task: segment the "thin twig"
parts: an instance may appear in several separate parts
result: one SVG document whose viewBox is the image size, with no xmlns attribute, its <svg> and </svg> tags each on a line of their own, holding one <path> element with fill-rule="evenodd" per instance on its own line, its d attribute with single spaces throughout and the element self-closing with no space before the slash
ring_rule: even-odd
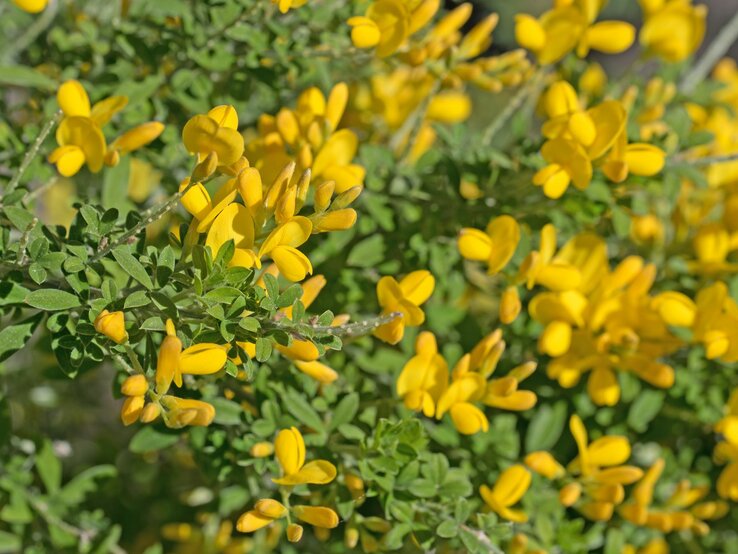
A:
<svg viewBox="0 0 738 554">
<path fill-rule="evenodd" d="M 738 40 L 738 10 L 720 31 L 704 52 L 700 58 L 691 68 L 682 80 L 680 88 L 684 93 L 689 93 L 701 82 L 706 78 L 710 71 L 719 60 L 724 56 L 735 41 Z"/>
<path fill-rule="evenodd" d="M 495 136 L 505 124 L 518 110 L 530 96 L 538 91 L 547 73 L 544 69 L 539 69 L 517 92 L 510 100 L 506 106 L 490 124 L 485 131 L 482 138 L 482 144 L 485 146 L 490 146 Z"/>
<path fill-rule="evenodd" d="M 171 196 L 166 202 L 155 206 L 145 212 L 142 220 L 133 227 L 112 241 L 108 240 L 106 245 L 100 249 L 90 258 L 90 262 L 94 262 L 104 257 L 117 247 L 125 244 L 148 226 L 162 217 L 174 208 L 185 193 L 195 184 L 195 180 L 190 180 L 190 183 L 185 188 Z"/>
<path fill-rule="evenodd" d="M 340 337 L 354 337 L 363 336 L 368 334 L 379 327 L 393 321 L 402 315 L 400 312 L 391 312 L 391 313 L 360 321 L 336 326 L 324 325 L 316 325 L 306 324 L 316 333 L 328 334 Z M 270 320 L 261 323 L 263 326 L 283 329 L 295 335 L 299 335 L 295 329 L 296 325 L 290 322 L 287 324 L 282 322 L 290 320 Z M 299 336 L 300 339 L 304 337 Z"/>
<path fill-rule="evenodd" d="M 688 153 L 684 152 L 674 156 L 670 161 L 670 165 L 674 165 L 705 166 L 729 162 L 738 161 L 738 151 L 730 154 L 710 156 L 688 159 Z"/>
<path fill-rule="evenodd" d="M 4 197 L 13 192 L 18 186 L 23 175 L 37 154 L 42 144 L 53 128 L 59 121 L 62 115 L 62 111 L 57 111 L 52 118 L 47 121 L 40 133 L 25 155 L 20 166 L 14 176 L 8 184 L 4 192 L 0 197 L 0 201 Z"/>
</svg>

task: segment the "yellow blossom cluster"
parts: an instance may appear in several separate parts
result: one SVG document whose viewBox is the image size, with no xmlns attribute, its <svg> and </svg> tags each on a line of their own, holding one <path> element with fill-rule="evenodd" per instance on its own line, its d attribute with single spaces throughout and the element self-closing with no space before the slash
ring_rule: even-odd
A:
<svg viewBox="0 0 738 554">
<path fill-rule="evenodd" d="M 302 435 L 296 427 L 280 430 L 274 443 L 274 451 L 282 471 L 282 477 L 271 480 L 284 488 L 283 503 L 268 497 L 257 501 L 253 508 L 240 516 L 236 525 L 237 531 L 249 533 L 270 525 L 286 517 L 288 523 L 286 532 L 289 542 L 299 542 L 303 533 L 302 526 L 291 521 L 290 515 L 317 528 L 332 529 L 338 525 L 339 519 L 335 511 L 328 507 L 300 505 L 290 506 L 287 502 L 291 488 L 298 485 L 315 484 L 327 484 L 335 479 L 337 471 L 333 464 L 325 460 L 316 460 L 305 463 L 305 443 Z"/>
<path fill-rule="evenodd" d="M 85 165 L 94 173 L 99 172 L 104 165 L 115 166 L 119 162 L 120 156 L 141 148 L 156 139 L 164 131 L 164 124 L 155 121 L 142 124 L 124 133 L 108 144 L 102 130 L 115 114 L 127 106 L 128 100 L 126 96 L 111 96 L 92 105 L 86 91 L 78 81 L 70 80 L 61 85 L 57 94 L 58 104 L 64 116 L 56 130 L 56 138 L 59 146 L 49 155 L 49 161 L 55 164 L 60 174 L 66 177 L 73 176 Z"/>
<path fill-rule="evenodd" d="M 358 184 L 338 189 L 336 181 L 328 180 L 311 187 L 311 170 L 307 167 L 301 175 L 296 174 L 297 163 L 289 161 L 285 166 L 265 165 L 265 172 L 275 176 L 269 181 L 264 181 L 260 170 L 252 166 L 244 156 L 244 140 L 238 129 L 238 117 L 233 106 L 219 106 L 202 115 L 194 116 L 183 129 L 183 141 L 187 149 L 198 156 L 198 165 L 190 178 L 181 183 L 182 204 L 195 218 L 184 240 L 186 245 L 196 244 L 201 233 L 206 235 L 205 244 L 216 257 L 223 245 L 232 240 L 235 248 L 229 265 L 247 268 L 260 268 L 263 256 L 271 258 L 281 274 L 290 281 L 300 281 L 314 270 L 306 255 L 298 249 L 312 234 L 350 228 L 356 222 L 356 211 L 348 207 L 361 193 L 362 187 Z M 212 197 L 201 181 L 212 176 L 216 171 L 228 178 Z M 308 216 L 298 215 L 305 205 L 311 191 L 313 199 L 313 213 Z M 334 160 L 331 148 L 327 148 L 329 159 Z M 324 175 L 323 166 L 318 166 L 317 171 Z M 336 167 L 333 161 L 327 166 Z"/>
<path fill-rule="evenodd" d="M 580 190 L 587 189 L 593 177 L 593 164 L 597 163 L 606 177 L 616 183 L 622 182 L 630 175 L 653 176 L 660 172 L 665 162 L 665 153 L 659 148 L 646 143 L 628 143 L 626 127 L 627 113 L 623 104 L 615 100 L 607 100 L 586 110 L 581 105 L 574 88 L 566 81 L 557 81 L 550 86 L 543 98 L 543 105 L 547 118 L 542 128 L 542 133 L 547 140 L 541 148 L 541 154 L 548 164 L 534 175 L 533 184 L 543 187 L 545 196 L 555 199 L 561 197 L 571 183 Z"/>
<path fill-rule="evenodd" d="M 512 369 L 503 377 L 489 379 L 495 371 L 505 348 L 501 330 L 496 330 L 485 337 L 468 353 L 462 356 L 455 365 L 449 376 L 448 362 L 439 354 L 436 338 L 431 332 L 425 331 L 419 334 L 415 346 L 416 355 L 407 362 L 397 380 L 397 393 L 403 400 L 405 407 L 415 411 L 422 411 L 425 416 L 440 419 L 448 412 L 455 427 L 460 433 L 469 435 L 488 430 L 489 422 L 483 411 L 476 406 L 477 401 L 494 408 L 512 411 L 525 411 L 535 406 L 537 399 L 535 392 L 519 389 L 519 384 L 536 370 L 536 362 L 526 362 Z"/>
<path fill-rule="evenodd" d="M 226 363 L 228 347 L 210 343 L 198 343 L 184 349 L 181 341 L 171 320 L 166 321 L 166 334 L 160 346 L 155 374 L 152 380 L 144 371 L 131 348 L 127 345 L 128 337 L 125 327 L 125 317 L 123 312 L 110 312 L 103 310 L 95 319 L 95 329 L 118 344 L 124 345 L 134 364 L 140 372 L 129 376 L 121 383 L 121 392 L 126 398 L 121 409 L 121 419 L 125 426 L 139 421 L 150 424 L 161 416 L 167 427 L 177 428 L 188 426 L 209 426 L 215 415 L 215 408 L 207 402 L 189 398 L 182 398 L 168 394 L 172 383 L 179 387 L 183 385 L 183 374 L 208 375 L 220 371 Z"/>
</svg>

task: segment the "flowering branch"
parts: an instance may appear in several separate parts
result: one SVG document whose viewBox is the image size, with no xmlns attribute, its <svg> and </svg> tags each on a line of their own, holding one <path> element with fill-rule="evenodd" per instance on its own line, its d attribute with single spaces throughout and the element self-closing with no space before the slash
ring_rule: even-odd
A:
<svg viewBox="0 0 738 554">
<path fill-rule="evenodd" d="M 4 192 L 0 197 L 0 205 L 2 204 L 1 200 L 17 188 L 23 175 L 37 154 L 42 144 L 55 126 L 60 121 L 62 114 L 61 110 L 58 110 L 51 119 L 48 120 L 24 157 L 18 170 L 8 184 Z"/>
</svg>

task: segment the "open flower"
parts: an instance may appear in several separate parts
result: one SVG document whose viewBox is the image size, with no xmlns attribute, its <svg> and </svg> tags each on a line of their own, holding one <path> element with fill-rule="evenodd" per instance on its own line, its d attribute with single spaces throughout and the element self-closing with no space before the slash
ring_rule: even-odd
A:
<svg viewBox="0 0 738 554">
<path fill-rule="evenodd" d="M 704 37 L 706 24 L 707 6 L 703 4 L 692 5 L 691 0 L 639 0 L 644 16 L 644 22 L 639 34 L 639 40 L 647 51 L 671 62 L 678 62 L 684 60 L 698 49 Z"/>
<path fill-rule="evenodd" d="M 522 464 L 514 464 L 501 473 L 491 490 L 487 485 L 480 486 L 480 494 L 488 507 L 503 519 L 518 523 L 525 523 L 529 517 L 521 510 L 512 508 L 526 493 L 531 483 L 531 474 Z"/>
<path fill-rule="evenodd" d="M 434 417 L 437 403 L 448 382 L 448 366 L 444 358 L 439 354 L 435 336 L 429 332 L 423 332 L 418 335 L 415 345 L 416 355 L 407 362 L 397 380 L 397 393 L 403 400 L 406 407 L 413 410 L 421 411 L 428 417 Z"/>
<path fill-rule="evenodd" d="M 435 286 L 435 280 L 428 270 L 418 270 L 407 275 L 398 283 L 393 277 L 389 276 L 382 277 L 377 284 L 377 295 L 382 311 L 382 315 L 388 315 L 398 311 L 400 316 L 374 330 L 374 335 L 389 344 L 396 344 L 403 338 L 405 326 L 417 326 L 423 323 L 425 319 L 425 314 L 419 306 L 429 299 Z"/>
<path fill-rule="evenodd" d="M 160 346 L 156 370 L 156 390 L 158 394 L 166 394 L 173 381 L 177 387 L 182 387 L 182 374 L 205 375 L 215 373 L 223 368 L 227 360 L 226 348 L 215 343 L 201 343 L 195 344 L 183 350 L 181 341 L 176 334 L 176 330 L 172 321 L 167 319 L 166 326 L 166 335 Z"/>
<path fill-rule="evenodd" d="M 331 482 L 336 477 L 336 469 L 333 464 L 325 460 L 314 460 L 305 464 L 305 444 L 301 434 L 296 427 L 280 431 L 274 443 L 276 457 L 282 469 L 283 477 L 271 479 L 277 484 L 294 486 L 300 484 L 325 484 Z"/>
<path fill-rule="evenodd" d="M 238 125 L 238 116 L 233 106 L 223 105 L 212 109 L 206 114 L 196 115 L 189 120 L 182 131 L 182 138 L 185 146 L 190 153 L 198 155 L 198 162 L 214 154 L 219 165 L 227 166 L 236 162 L 242 156 L 244 149 L 244 141 L 237 129 Z"/>
<path fill-rule="evenodd" d="M 472 228 L 464 228 L 460 231 L 458 239 L 458 247 L 462 256 L 467 259 L 486 262 L 489 274 L 494 275 L 503 269 L 513 256 L 520 239 L 520 231 L 518 223 L 512 216 L 503 215 L 490 220 L 485 232 Z"/>
<path fill-rule="evenodd" d="M 113 166 L 118 163 L 120 156 L 142 147 L 156 139 L 164 131 L 164 125 L 158 122 L 145 123 L 121 135 L 108 146 L 102 128 L 115 114 L 126 106 L 128 99 L 124 96 L 113 96 L 91 105 L 87 93 L 78 81 L 72 80 L 63 83 L 58 90 L 57 97 L 58 104 L 64 115 L 56 131 L 56 138 L 59 145 L 49 156 L 49 161 L 55 164 L 60 174 L 67 177 L 75 175 L 85 164 L 94 173 L 99 172 L 105 164 Z"/>
</svg>

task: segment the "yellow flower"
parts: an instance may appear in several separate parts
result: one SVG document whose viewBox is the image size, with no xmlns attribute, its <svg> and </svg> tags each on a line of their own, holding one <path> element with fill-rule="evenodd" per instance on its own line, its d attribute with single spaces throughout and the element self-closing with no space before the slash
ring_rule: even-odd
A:
<svg viewBox="0 0 738 554">
<path fill-rule="evenodd" d="M 384 316 L 398 311 L 400 316 L 374 330 L 373 335 L 390 344 L 396 344 L 403 338 L 405 326 L 417 326 L 423 323 L 425 319 L 425 314 L 419 306 L 428 300 L 432 293 L 435 285 L 435 278 L 426 270 L 418 270 L 407 275 L 398 283 L 393 277 L 389 276 L 382 277 L 377 284 L 377 297 Z"/>
<path fill-rule="evenodd" d="M 677 62 L 685 59 L 699 48 L 705 33 L 705 23 L 707 12 L 707 6 L 702 4 L 693 6 L 690 0 L 639 0 L 644 14 L 644 22 L 639 34 L 639 40 L 646 50 L 670 62 Z"/>
<path fill-rule="evenodd" d="M 182 374 L 205 375 L 215 373 L 223 367 L 228 359 L 225 347 L 212 343 L 201 343 L 193 345 L 183 350 L 182 341 L 176 336 L 176 330 L 172 321 L 167 319 L 166 326 L 166 335 L 160 346 L 155 378 L 157 394 L 166 394 L 173 382 L 179 387 L 182 387 Z"/>
<path fill-rule="evenodd" d="M 94 322 L 95 330 L 109 338 L 118 344 L 122 344 L 128 340 L 128 335 L 125 328 L 125 321 L 123 311 L 110 312 L 104 309 L 96 318 Z"/>
<path fill-rule="evenodd" d="M 300 541 L 302 537 L 303 533 L 303 528 L 300 524 L 291 523 L 287 528 L 287 535 L 289 542 L 295 543 Z"/>
<path fill-rule="evenodd" d="M 418 335 L 415 345 L 416 355 L 407 362 L 397 380 L 397 393 L 403 400 L 406 407 L 412 410 L 421 411 L 428 417 L 433 417 L 439 397 L 448 384 L 448 366 L 445 360 L 438 352 L 436 340 L 433 334 L 429 332 L 423 332 Z"/>
<path fill-rule="evenodd" d="M 48 4 L 48 0 L 13 0 L 13 3 L 19 8 L 29 13 L 38 13 L 44 10 Z"/>
<path fill-rule="evenodd" d="M 526 494 L 531 482 L 531 474 L 523 465 L 515 464 L 506 469 L 498 478 L 492 489 L 485 485 L 480 486 L 480 494 L 488 507 L 503 519 L 518 523 L 525 523 L 529 517 L 521 510 L 511 508 Z"/>
<path fill-rule="evenodd" d="M 584 0 L 573 0 L 564 2 L 557 2 L 554 8 L 546 12 L 536 19 L 526 14 L 517 14 L 515 20 L 515 36 L 518 44 L 534 53 L 541 64 L 549 64 L 557 62 L 570 52 L 575 51 L 578 57 L 585 57 L 591 49 L 607 53 L 619 53 L 629 48 L 635 39 L 635 29 L 629 23 L 618 21 L 609 21 L 595 22 L 603 3 Z"/>
<path fill-rule="evenodd" d="M 532 470 L 548 479 L 553 479 L 561 477 L 565 475 L 565 470 L 555 459 L 550 453 L 543 451 L 536 451 L 527 455 L 524 460 L 525 464 Z"/>
<path fill-rule="evenodd" d="M 269 456 L 274 452 L 274 448 L 271 442 L 258 442 L 253 445 L 249 451 L 252 456 L 256 458 L 261 458 Z"/>
<path fill-rule="evenodd" d="M 247 533 L 255 531 L 272 523 L 276 520 L 285 517 L 288 512 L 287 508 L 278 501 L 271 499 L 262 499 L 257 501 L 253 509 L 241 515 L 237 521 L 236 526 L 237 530 L 241 532 Z"/>
<path fill-rule="evenodd" d="M 244 149 L 244 141 L 237 129 L 238 125 L 238 117 L 234 107 L 226 105 L 212 108 L 207 114 L 195 116 L 189 120 L 183 129 L 182 134 L 184 145 L 190 153 L 197 155 L 199 161 L 204 159 L 212 153 L 216 154 L 218 165 L 227 166 L 236 162 L 242 156 Z"/>
<path fill-rule="evenodd" d="M 465 228 L 460 231 L 458 239 L 458 247 L 462 256 L 467 259 L 486 262 L 488 266 L 488 274 L 494 275 L 503 269 L 511 259 L 518 245 L 520 238 L 520 231 L 518 223 L 512 216 L 503 215 L 490 220 L 485 232 L 472 228 Z"/>
<path fill-rule="evenodd" d="M 167 409 L 167 415 L 166 419 L 168 427 L 199 426 L 208 426 L 213 420 L 215 416 L 215 408 L 210 404 L 206 402 L 194 399 L 185 399 L 167 395 L 161 396 L 161 405 Z"/>
<path fill-rule="evenodd" d="M 331 482 L 336 477 L 336 469 L 333 464 L 325 460 L 315 460 L 305 464 L 305 444 L 301 434 L 296 427 L 280 431 L 274 443 L 276 457 L 282 469 L 283 477 L 279 478 L 273 478 L 272 481 L 278 484 L 292 486 L 300 484 L 325 484 Z"/>
<path fill-rule="evenodd" d="M 272 0 L 272 3 L 277 5 L 279 10 L 282 14 L 287 13 L 291 9 L 300 7 L 306 4 L 308 0 Z"/>
<path fill-rule="evenodd" d="M 327 529 L 331 529 L 337 527 L 339 522 L 339 518 L 335 511 L 329 508 L 320 506 L 310 506 L 298 505 L 293 507 L 293 512 L 297 518 L 316 527 Z"/>
<path fill-rule="evenodd" d="M 121 155 L 142 147 L 156 139 L 164 131 L 164 125 L 158 122 L 145 123 L 123 134 L 108 147 L 101 128 L 119 111 L 125 107 L 128 101 L 125 96 L 113 96 L 91 105 L 87 93 L 78 81 L 70 80 L 62 84 L 57 93 L 57 100 L 64 116 L 56 131 L 56 138 L 59 145 L 49 156 L 49 161 L 55 164 L 60 174 L 68 177 L 74 175 L 86 164 L 91 171 L 96 173 L 101 170 L 103 164 L 116 165 Z"/>
<path fill-rule="evenodd" d="M 368 8 L 364 16 L 351 17 L 347 23 L 352 27 L 351 38 L 354 45 L 358 48 L 376 48 L 377 57 L 386 57 L 396 52 L 408 37 L 426 25 L 438 9 L 440 4 L 439 0 L 430 0 L 407 2 L 399 0 L 375 0 Z"/>
<path fill-rule="evenodd" d="M 517 287 L 513 286 L 510 286 L 505 289 L 500 299 L 499 312 L 499 319 L 504 324 L 512 324 L 518 316 L 521 310 L 521 303 Z"/>
</svg>

